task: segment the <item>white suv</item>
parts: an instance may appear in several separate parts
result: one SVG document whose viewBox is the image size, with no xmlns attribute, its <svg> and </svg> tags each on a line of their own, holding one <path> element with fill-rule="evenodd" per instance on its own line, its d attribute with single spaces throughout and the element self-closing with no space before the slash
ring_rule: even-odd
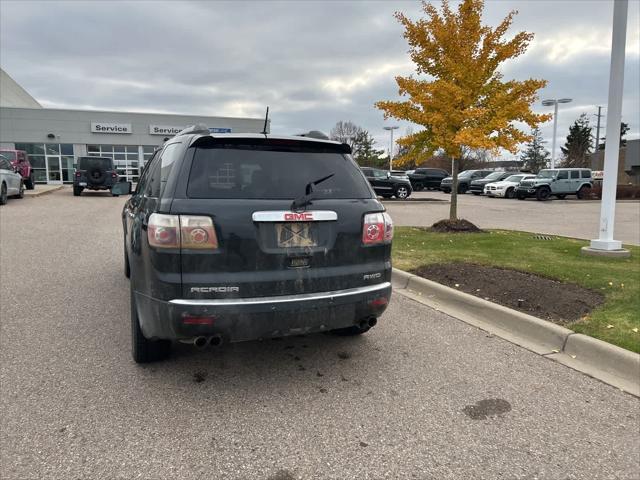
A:
<svg viewBox="0 0 640 480">
<path fill-rule="evenodd" d="M 509 198 L 515 198 L 515 190 L 522 180 L 535 178 L 535 174 L 529 174 L 517 173 L 519 174 L 514 174 L 501 181 L 489 183 L 484 187 L 484 195 L 491 196 Z"/>
</svg>

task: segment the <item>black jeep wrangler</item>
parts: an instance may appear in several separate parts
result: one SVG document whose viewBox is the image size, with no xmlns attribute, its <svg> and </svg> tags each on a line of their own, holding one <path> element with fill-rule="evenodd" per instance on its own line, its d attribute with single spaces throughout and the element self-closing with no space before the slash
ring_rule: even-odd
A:
<svg viewBox="0 0 640 480">
<path fill-rule="evenodd" d="M 125 273 L 130 279 L 132 354 L 138 364 L 164 358 L 174 340 L 202 347 L 249 340 L 331 331 L 343 334 L 361 334 L 374 326 L 390 300 L 392 221 L 353 159 L 349 145 L 308 137 L 289 137 L 266 134 L 211 134 L 203 125 L 186 129 L 166 142 L 147 164 L 136 189 L 122 211 Z"/>
<path fill-rule="evenodd" d="M 78 166 L 74 174 L 73 192 L 74 196 L 79 196 L 84 189 L 95 190 L 111 190 L 113 186 L 118 182 L 118 175 L 114 166 L 112 158 L 102 157 L 86 156 L 88 157 L 79 157 L 78 162 Z"/>
</svg>

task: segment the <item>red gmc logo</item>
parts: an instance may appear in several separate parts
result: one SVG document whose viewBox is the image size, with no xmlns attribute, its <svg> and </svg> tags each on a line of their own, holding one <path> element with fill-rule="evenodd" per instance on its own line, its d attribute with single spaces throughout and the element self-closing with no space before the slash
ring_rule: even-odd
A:
<svg viewBox="0 0 640 480">
<path fill-rule="evenodd" d="M 295 213 L 291 212 L 293 213 L 285 213 L 284 216 L 284 220 L 287 221 L 312 221 L 313 219 L 313 214 L 308 212 L 299 213 Z"/>
</svg>

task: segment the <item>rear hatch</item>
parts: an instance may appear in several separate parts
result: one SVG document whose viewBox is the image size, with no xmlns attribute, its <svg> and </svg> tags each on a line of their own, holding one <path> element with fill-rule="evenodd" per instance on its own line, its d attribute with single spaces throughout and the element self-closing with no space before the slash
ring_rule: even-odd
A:
<svg viewBox="0 0 640 480">
<path fill-rule="evenodd" d="M 78 164 L 78 168 L 76 172 L 76 176 L 79 183 L 85 183 L 89 186 L 108 186 L 115 182 L 117 175 L 113 167 L 113 159 L 106 157 L 80 157 Z"/>
<path fill-rule="evenodd" d="M 190 148 L 182 174 L 188 177 L 182 193 L 176 192 L 171 208 L 172 214 L 210 217 L 213 221 L 217 248 L 190 250 L 183 247 L 181 257 L 183 292 L 184 298 L 220 298 L 272 296 L 342 290 L 382 282 L 390 275 L 390 243 L 367 246 L 363 246 L 363 219 L 366 213 L 382 212 L 383 208 L 373 196 L 366 180 L 349 155 L 340 150 L 341 146 L 317 142 L 264 140 L 253 144 L 206 144 Z M 295 198 L 298 205 L 291 206 Z"/>
</svg>

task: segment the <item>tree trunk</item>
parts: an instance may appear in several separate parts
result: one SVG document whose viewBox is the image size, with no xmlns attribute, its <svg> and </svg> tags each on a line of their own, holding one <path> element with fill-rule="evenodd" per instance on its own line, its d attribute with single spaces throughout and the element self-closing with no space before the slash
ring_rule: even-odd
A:
<svg viewBox="0 0 640 480">
<path fill-rule="evenodd" d="M 449 219 L 453 221 L 453 220 L 457 220 L 457 203 L 458 181 L 458 159 L 454 158 L 452 160 L 452 187 L 450 201 L 450 214 Z"/>
</svg>

